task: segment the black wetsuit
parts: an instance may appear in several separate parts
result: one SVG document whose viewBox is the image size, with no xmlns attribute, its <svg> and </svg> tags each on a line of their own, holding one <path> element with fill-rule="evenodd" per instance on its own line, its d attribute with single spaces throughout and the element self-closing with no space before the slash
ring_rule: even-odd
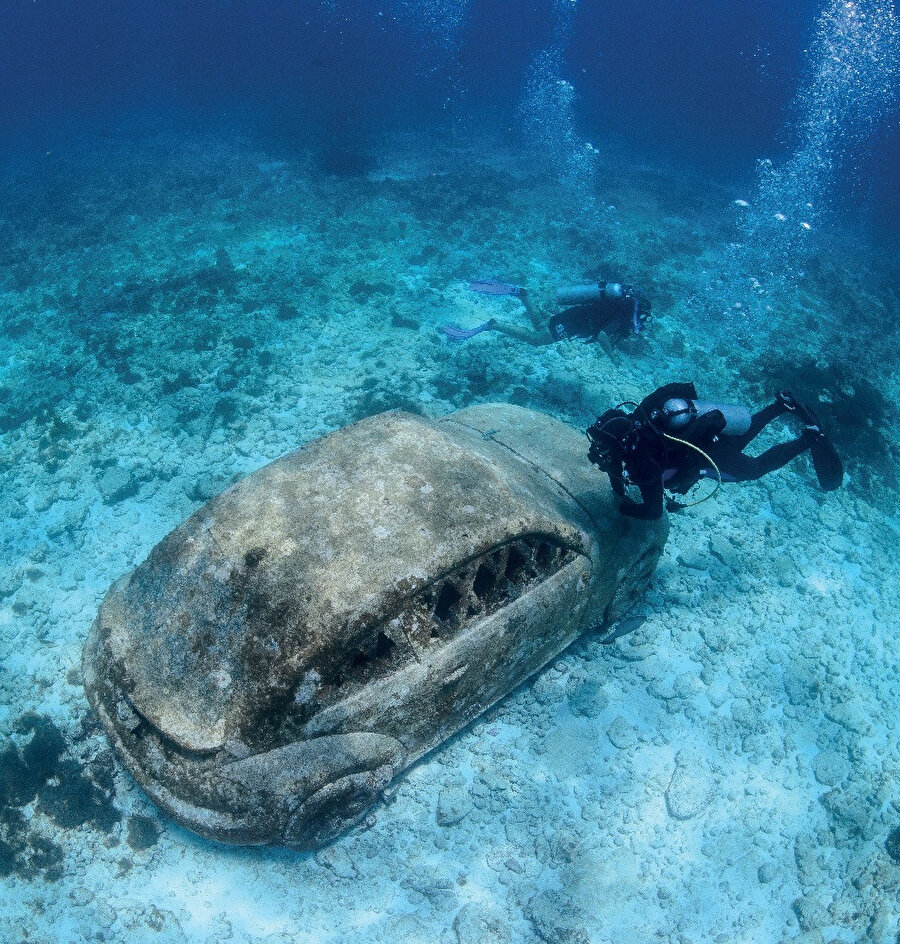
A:
<svg viewBox="0 0 900 944">
<path fill-rule="evenodd" d="M 694 384 L 674 383 L 661 387 L 642 401 L 632 416 L 631 428 L 620 448 L 614 452 L 612 464 L 608 472 L 612 488 L 623 500 L 619 507 L 620 513 L 649 521 L 661 517 L 664 505 L 664 488 L 683 495 L 703 477 L 714 476 L 715 471 L 697 450 L 666 437 L 660 427 L 649 419 L 651 414 L 670 399 L 697 400 Z M 739 435 L 725 434 L 726 420 L 721 411 L 714 410 L 695 417 L 689 424 L 672 435 L 697 447 L 714 461 L 724 481 L 753 481 L 781 467 L 811 447 L 805 436 L 777 444 L 756 457 L 745 455 L 742 451 L 770 421 L 788 411 L 780 400 L 753 414 L 748 431 Z M 626 482 L 638 486 L 643 502 L 637 503 L 625 495 Z"/>
<path fill-rule="evenodd" d="M 639 333 L 644 322 L 649 317 L 650 305 L 630 286 L 625 288 L 624 294 L 618 297 L 603 297 L 597 301 L 567 308 L 552 317 L 547 325 L 551 335 L 556 341 L 566 338 L 581 338 L 587 342 L 596 341 L 601 331 L 607 334 L 624 336 L 629 333 Z"/>
</svg>

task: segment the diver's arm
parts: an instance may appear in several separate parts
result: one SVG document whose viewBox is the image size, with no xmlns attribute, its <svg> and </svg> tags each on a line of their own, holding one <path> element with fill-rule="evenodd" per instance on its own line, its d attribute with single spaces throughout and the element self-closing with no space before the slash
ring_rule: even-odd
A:
<svg viewBox="0 0 900 944">
<path fill-rule="evenodd" d="M 608 474 L 610 485 L 613 491 L 618 497 L 623 498 L 626 496 L 623 471 L 621 466 L 616 470 L 611 470 Z"/>
<path fill-rule="evenodd" d="M 643 520 L 657 520 L 663 516 L 663 501 L 664 493 L 662 480 L 661 476 L 648 484 L 642 484 L 638 486 L 642 497 L 642 502 L 638 503 L 627 497 L 619 506 L 620 513 L 627 516 Z"/>
<path fill-rule="evenodd" d="M 527 290 L 523 287 L 519 292 L 518 297 L 522 304 L 534 328 L 539 331 L 544 330 L 545 318 L 535 304 Z M 551 343 L 548 341 L 542 343 Z"/>
<path fill-rule="evenodd" d="M 597 335 L 596 340 L 599 346 L 604 352 L 608 359 L 615 365 L 619 366 L 619 358 L 614 348 L 612 340 L 608 334 L 604 330 L 600 330 Z"/>
</svg>

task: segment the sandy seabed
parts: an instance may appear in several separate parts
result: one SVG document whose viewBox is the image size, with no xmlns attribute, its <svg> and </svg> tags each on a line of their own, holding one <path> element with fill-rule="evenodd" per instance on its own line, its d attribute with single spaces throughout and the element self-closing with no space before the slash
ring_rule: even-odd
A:
<svg viewBox="0 0 900 944">
<path fill-rule="evenodd" d="M 900 785 L 897 556 L 896 277 L 877 248 L 844 233 L 819 234 L 790 261 L 741 242 L 741 188 L 608 143 L 600 149 L 594 187 L 578 192 L 496 142 L 438 142 L 410 134 L 385 140 L 354 175 L 325 175 L 308 154 L 269 154 L 252 142 L 158 133 L 151 141 L 102 140 L 6 167 L 0 221 L 0 554 L 0 942 L 424 942 L 446 944 L 897 942 L 900 917 Z M 822 495 L 806 458 L 756 484 L 723 487 L 712 500 L 673 517 L 668 545 L 630 634 L 608 647 L 586 637 L 468 729 L 408 772 L 363 827 L 315 854 L 224 847 L 197 838 L 164 818 L 118 764 L 83 698 L 79 666 L 82 643 L 108 585 L 205 500 L 278 455 L 364 416 L 395 406 L 435 417 L 472 403 L 500 400 L 544 410 L 582 428 L 606 407 L 675 380 L 694 380 L 703 396 L 760 406 L 788 384 L 814 399 L 847 463 L 845 488 Z M 485 299 L 466 290 L 473 276 L 523 282 L 545 300 L 558 284 L 608 277 L 636 283 L 654 300 L 654 324 L 610 349 L 573 342 L 535 349 L 490 332 L 460 344 L 443 337 L 442 324 L 476 325 L 492 315 L 525 320 L 514 299 Z M 791 429 L 777 422 L 763 446 Z"/>
</svg>

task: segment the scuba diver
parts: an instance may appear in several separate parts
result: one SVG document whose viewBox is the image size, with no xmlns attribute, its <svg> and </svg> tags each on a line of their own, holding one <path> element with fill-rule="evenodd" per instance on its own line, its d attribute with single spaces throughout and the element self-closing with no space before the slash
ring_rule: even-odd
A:
<svg viewBox="0 0 900 944">
<path fill-rule="evenodd" d="M 622 404 L 602 414 L 586 432 L 591 443 L 587 458 L 608 474 L 613 491 L 622 499 L 618 510 L 625 515 L 650 521 L 662 517 L 665 490 L 684 496 L 701 478 L 716 478 L 715 492 L 721 482 L 752 481 L 782 467 L 808 449 L 822 490 L 833 491 L 843 483 L 843 467 L 837 452 L 824 434 L 815 415 L 788 391 L 780 392 L 773 403 L 752 415 L 746 407 L 699 401 L 693 383 L 671 383 L 661 387 L 637 404 Z M 774 419 L 786 413 L 794 415 L 803 425 L 799 437 L 775 445 L 756 457 L 745 455 L 742 450 Z M 665 508 L 672 512 L 700 502 L 683 503 L 665 495 Z M 637 502 L 626 495 L 626 484 L 638 487 L 643 502 Z M 620 408 L 627 405 L 636 406 L 630 415 Z"/>
<path fill-rule="evenodd" d="M 547 345 L 568 338 L 582 338 L 585 342 L 598 341 L 608 351 L 611 346 L 611 338 L 640 333 L 650 318 L 651 305 L 634 287 L 616 282 L 603 282 L 559 288 L 556 293 L 557 304 L 565 309 L 551 316 L 548 322 L 535 305 L 524 287 L 490 280 L 480 280 L 469 283 L 470 290 L 488 295 L 516 297 L 521 301 L 531 322 L 531 328 L 514 325 L 492 318 L 476 327 L 467 330 L 454 325 L 445 325 L 442 330 L 453 340 L 465 340 L 485 331 L 497 331 L 535 346 Z"/>
</svg>

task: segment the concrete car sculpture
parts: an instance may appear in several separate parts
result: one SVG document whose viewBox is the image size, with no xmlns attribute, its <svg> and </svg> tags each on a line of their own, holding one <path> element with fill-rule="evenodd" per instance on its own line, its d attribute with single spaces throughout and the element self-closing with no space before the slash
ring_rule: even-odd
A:
<svg viewBox="0 0 900 944">
<path fill-rule="evenodd" d="M 665 540 L 665 523 L 634 521 L 618 514 L 612 491 L 585 459 L 585 440 L 575 430 L 546 415 L 509 405 L 484 405 L 433 422 L 400 411 L 381 414 L 325 436 L 267 465 L 208 502 L 154 547 L 146 561 L 114 584 L 101 605 L 82 654 L 86 694 L 126 767 L 154 801 L 180 823 L 201 835 L 233 844 L 274 843 L 305 849 L 320 847 L 361 818 L 398 774 L 520 684 L 590 627 L 611 638 L 614 624 L 643 590 Z"/>
</svg>

